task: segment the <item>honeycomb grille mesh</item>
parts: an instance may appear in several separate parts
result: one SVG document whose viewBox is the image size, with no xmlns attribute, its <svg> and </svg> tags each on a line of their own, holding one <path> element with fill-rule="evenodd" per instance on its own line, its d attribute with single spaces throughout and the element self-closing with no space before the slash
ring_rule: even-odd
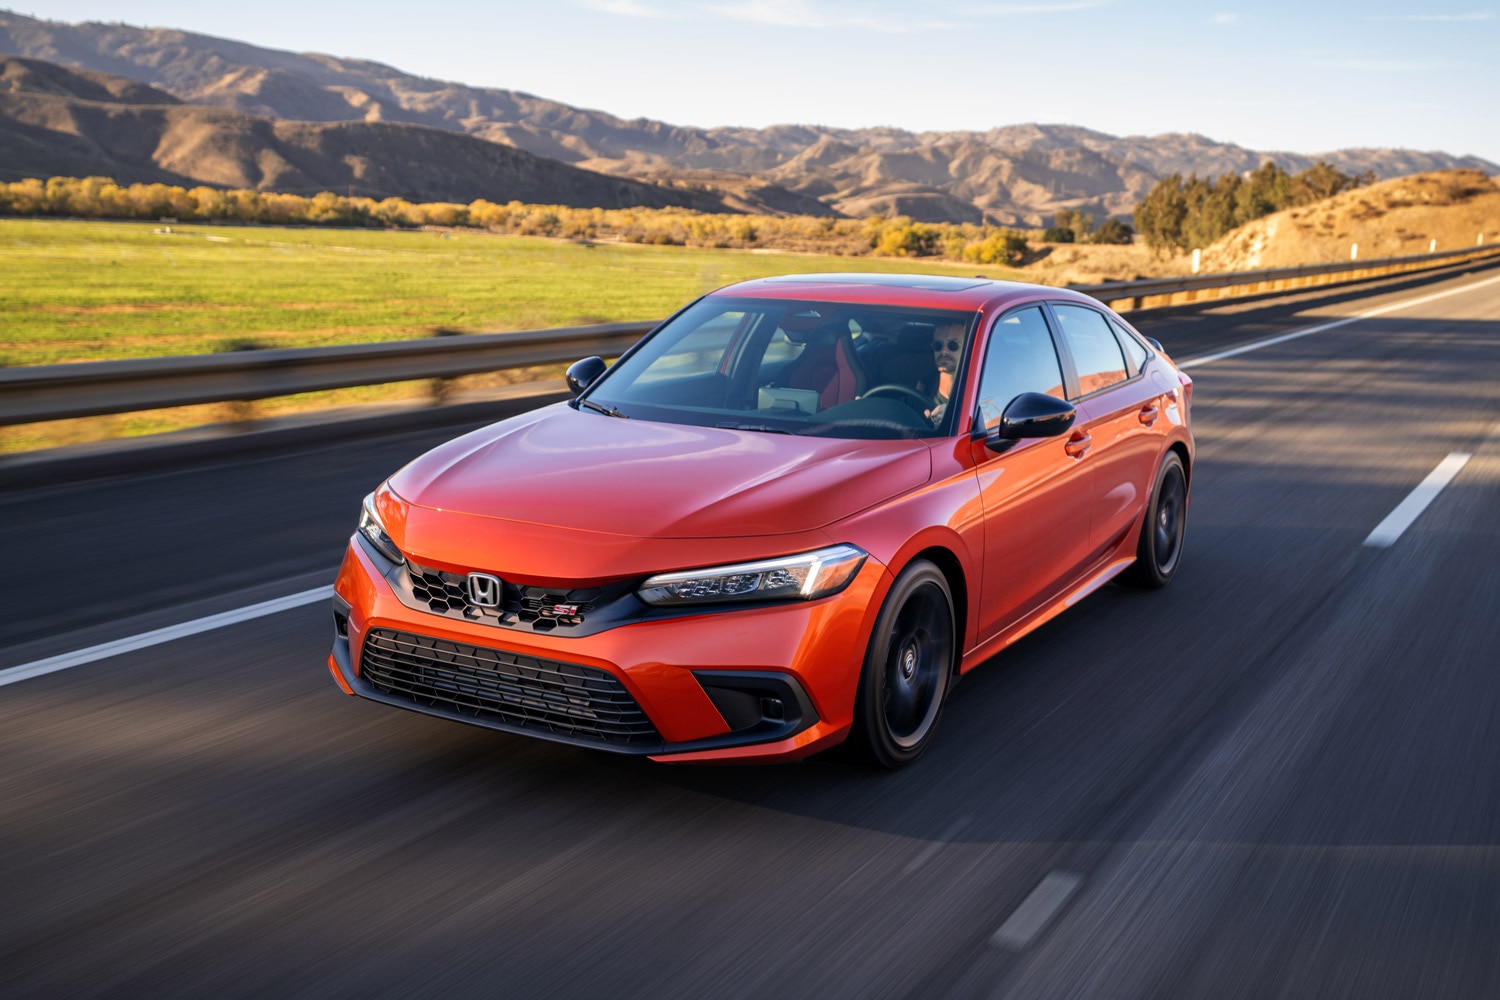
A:
<svg viewBox="0 0 1500 1000">
<path fill-rule="evenodd" d="M 442 614 L 450 611 L 465 612 L 471 608 L 465 589 L 463 577 L 416 565 L 408 562 L 407 570 L 413 593 L 419 600 L 426 602 L 431 611 Z"/>
<path fill-rule="evenodd" d="M 510 652 L 392 630 L 373 629 L 364 641 L 360 675 L 382 693 L 423 705 L 529 729 L 612 745 L 658 744 L 662 739 L 638 704 L 617 678 L 603 670 L 581 665 L 518 655 Z"/>
<path fill-rule="evenodd" d="M 570 590 L 558 587 L 525 586 L 502 582 L 501 605 L 497 608 L 479 608 L 469 602 L 466 576 L 417 564 L 407 560 L 406 573 L 412 596 L 433 613 L 470 620 L 500 617 L 503 623 L 518 622 L 528 625 L 535 631 L 549 631 L 561 626 L 577 626 L 594 611 L 603 592 L 599 589 Z"/>
</svg>

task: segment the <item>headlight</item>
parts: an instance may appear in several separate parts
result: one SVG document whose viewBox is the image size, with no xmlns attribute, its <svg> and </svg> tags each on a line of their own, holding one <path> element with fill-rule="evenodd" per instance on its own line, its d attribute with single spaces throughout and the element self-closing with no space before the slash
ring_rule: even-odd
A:
<svg viewBox="0 0 1500 1000">
<path fill-rule="evenodd" d="M 364 498 L 357 531 L 390 561 L 400 564 L 404 562 L 404 557 L 389 535 L 379 517 L 375 505 L 375 494 L 371 493 Z"/>
<path fill-rule="evenodd" d="M 654 605 L 674 605 L 821 598 L 840 591 L 849 584 L 867 557 L 867 553 L 855 546 L 843 544 L 807 553 L 755 562 L 663 574 L 649 578 L 638 592 L 642 600 Z"/>
</svg>

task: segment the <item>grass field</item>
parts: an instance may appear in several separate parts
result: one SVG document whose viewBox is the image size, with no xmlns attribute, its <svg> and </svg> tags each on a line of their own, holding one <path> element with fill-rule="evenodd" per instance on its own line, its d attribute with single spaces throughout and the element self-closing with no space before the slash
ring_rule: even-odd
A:
<svg viewBox="0 0 1500 1000">
<path fill-rule="evenodd" d="M 0 219 L 0 367 L 212 352 L 240 340 L 276 348 L 422 337 L 438 326 L 480 333 L 662 317 L 704 291 L 746 278 L 789 272 L 836 271 L 906 271 L 1011 277 L 1015 272 L 978 265 L 941 265 L 898 260 L 629 245 L 582 245 L 558 240 L 455 232 L 176 225 L 168 235 L 150 223 Z M 16 452 L 123 436 L 137 436 L 245 417 L 245 406 L 212 405 L 0 428 L 0 452 Z M 286 397 L 252 404 L 254 416 L 273 416 L 332 406 L 405 399 L 428 391 L 422 383 L 405 383 Z M 457 388 L 480 388 L 547 371 L 462 379 Z"/>
<path fill-rule="evenodd" d="M 842 270 L 1014 275 L 981 265 L 921 264 L 912 261 L 628 245 L 587 246 L 563 241 L 468 232 L 333 230 L 256 227 L 174 226 L 164 235 L 156 224 L 0 218 L 0 362 L 10 366 L 210 352 L 233 340 L 250 340 L 269 346 L 305 346 L 420 337 L 436 326 L 487 332 L 661 317 L 703 291 L 746 278 L 789 272 Z"/>
</svg>

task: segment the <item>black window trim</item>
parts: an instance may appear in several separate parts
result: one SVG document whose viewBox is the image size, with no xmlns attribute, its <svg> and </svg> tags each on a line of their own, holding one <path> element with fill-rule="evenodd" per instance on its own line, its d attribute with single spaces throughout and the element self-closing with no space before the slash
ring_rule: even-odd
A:
<svg viewBox="0 0 1500 1000">
<path fill-rule="evenodd" d="M 1129 326 L 1118 313 L 1105 309 L 1104 313 L 1109 324 L 1114 330 L 1118 340 L 1123 335 L 1145 351 L 1146 356 L 1141 365 L 1142 372 L 1147 363 L 1155 357 L 1156 353 L 1146 338 Z"/>
</svg>

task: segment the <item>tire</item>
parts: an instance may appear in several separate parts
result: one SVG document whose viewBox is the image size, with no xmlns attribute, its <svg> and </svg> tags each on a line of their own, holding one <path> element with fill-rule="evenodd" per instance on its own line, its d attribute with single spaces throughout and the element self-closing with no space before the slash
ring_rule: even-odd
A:
<svg viewBox="0 0 1500 1000">
<path fill-rule="evenodd" d="M 1140 589 L 1160 589 L 1170 583 L 1179 568 L 1185 536 L 1187 500 L 1186 474 L 1181 458 L 1173 451 L 1169 451 L 1161 463 L 1143 523 L 1135 562 L 1118 578 L 1123 585 Z"/>
<path fill-rule="evenodd" d="M 957 653 L 957 636 L 951 592 L 947 580 L 934 564 L 921 559 L 905 567 L 886 597 L 870 639 L 856 697 L 854 724 L 850 741 L 856 751 L 869 762 L 888 769 L 898 769 L 916 760 L 931 742 L 954 671 Z"/>
</svg>

